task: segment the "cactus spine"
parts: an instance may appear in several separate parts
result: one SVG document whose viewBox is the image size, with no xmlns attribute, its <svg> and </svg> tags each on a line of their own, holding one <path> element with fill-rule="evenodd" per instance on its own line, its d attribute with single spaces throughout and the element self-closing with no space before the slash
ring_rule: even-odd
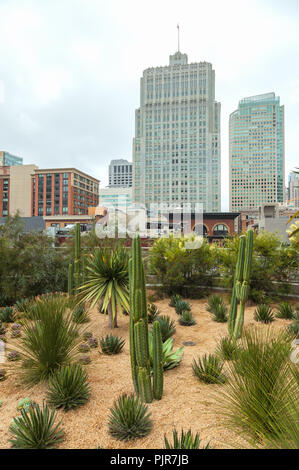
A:
<svg viewBox="0 0 299 470">
<path fill-rule="evenodd" d="M 129 263 L 130 295 L 130 353 L 132 377 L 136 394 L 146 403 L 152 402 L 153 396 L 151 377 L 151 372 L 148 337 L 148 328 L 147 307 L 144 269 L 141 252 L 141 244 L 139 236 L 132 239 L 132 254 Z M 156 347 L 154 354 L 156 358 L 156 368 L 154 394 L 155 397 L 162 396 L 163 386 L 163 378 L 158 377 L 161 372 L 159 369 L 159 358 L 162 354 L 162 342 L 160 330 L 157 330 L 155 341 Z"/>
<path fill-rule="evenodd" d="M 160 325 L 158 321 L 154 321 L 153 326 L 153 394 L 154 398 L 159 400 L 162 398 L 163 388 L 163 374 L 164 370 L 163 365 L 162 342 L 161 332 Z"/>
<path fill-rule="evenodd" d="M 241 336 L 244 320 L 245 305 L 248 298 L 250 274 L 252 261 L 253 241 L 253 230 L 249 230 L 247 236 L 241 236 L 240 241 L 237 264 L 236 268 L 229 315 L 228 326 L 230 336 L 237 339 Z"/>
</svg>

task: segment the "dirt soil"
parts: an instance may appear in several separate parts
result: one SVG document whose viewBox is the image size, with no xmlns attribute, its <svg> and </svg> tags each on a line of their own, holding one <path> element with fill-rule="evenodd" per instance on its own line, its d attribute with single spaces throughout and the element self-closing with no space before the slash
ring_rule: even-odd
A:
<svg viewBox="0 0 299 470">
<path fill-rule="evenodd" d="M 173 428 L 188 430 L 190 427 L 193 432 L 198 432 L 204 444 L 210 441 L 212 448 L 238 448 L 246 446 L 240 436 L 234 435 L 221 422 L 218 408 L 221 403 L 221 394 L 227 385 L 203 384 L 192 374 L 192 359 L 207 353 L 213 353 L 220 337 L 227 335 L 227 324 L 215 323 L 206 309 L 206 300 L 189 300 L 197 324 L 189 327 L 179 325 L 176 311 L 168 305 L 169 298 L 155 302 L 163 315 L 168 315 L 176 321 L 176 332 L 174 336 L 174 349 L 180 347 L 184 341 L 193 341 L 195 346 L 184 346 L 184 357 L 179 367 L 165 372 L 163 398 L 148 405 L 153 421 L 153 428 L 150 434 L 145 438 L 129 442 L 118 441 L 110 437 L 107 426 L 109 409 L 120 394 L 133 392 L 130 366 L 129 347 L 129 316 L 119 316 L 119 327 L 112 332 L 126 340 L 123 351 L 119 355 L 108 356 L 101 353 L 100 348 L 91 350 L 90 356 L 93 361 L 86 367 L 92 391 L 89 402 L 76 410 L 66 412 L 58 411 L 65 433 L 65 441 L 61 444 L 60 448 L 71 448 L 90 449 L 99 447 L 115 449 L 130 448 L 145 448 L 158 449 L 164 447 L 164 434 L 171 438 Z M 44 384 L 25 389 L 17 384 L 16 378 L 12 375 L 0 383 L 0 399 L 3 403 L 0 409 L 0 448 L 9 448 L 8 438 L 11 436 L 8 430 L 11 420 L 20 413 L 15 409 L 20 398 L 30 397 L 41 405 L 46 396 L 46 385 Z M 91 319 L 87 329 L 98 339 L 109 333 L 107 317 L 98 313 L 96 307 L 91 313 Z M 255 322 L 253 318 L 254 307 L 247 307 L 245 315 L 245 325 L 256 325 L 260 328 L 269 328 L 269 326 Z M 277 329 L 284 328 L 290 321 L 276 319 L 272 326 Z M 219 390 L 218 399 L 214 396 Z M 7 364 L 0 364 L 2 369 Z"/>
</svg>

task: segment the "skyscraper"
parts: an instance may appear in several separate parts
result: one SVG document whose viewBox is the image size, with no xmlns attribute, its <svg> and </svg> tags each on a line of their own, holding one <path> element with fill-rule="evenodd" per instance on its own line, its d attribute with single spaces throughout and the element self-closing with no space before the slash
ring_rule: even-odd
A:
<svg viewBox="0 0 299 470">
<path fill-rule="evenodd" d="M 23 163 L 23 158 L 13 155 L 8 152 L 4 151 L 0 151 L 0 165 L 1 167 L 8 166 L 22 165 Z"/>
<path fill-rule="evenodd" d="M 132 187 L 132 163 L 124 159 L 118 159 L 110 161 L 109 170 L 109 187 L 127 188 Z"/>
<path fill-rule="evenodd" d="M 257 209 L 261 204 L 269 203 L 284 202 L 284 177 L 285 165 L 284 142 L 284 106 L 280 106 L 280 98 L 273 93 L 267 93 L 242 99 L 237 110 L 230 115 L 229 126 L 229 151 L 230 173 L 230 210 L 238 210 Z"/>
<path fill-rule="evenodd" d="M 203 204 L 204 211 L 216 212 L 220 210 L 221 203 L 220 170 L 220 103 L 215 101 L 215 73 L 210 63 L 204 62 L 188 64 L 188 55 L 178 51 L 169 57 L 169 66 L 150 68 L 144 70 L 140 85 L 140 106 L 135 113 L 135 137 L 133 141 L 133 202 L 145 203 L 148 207 L 151 203 L 166 203 L 178 205 L 189 202 L 193 206 L 198 202 Z"/>
</svg>

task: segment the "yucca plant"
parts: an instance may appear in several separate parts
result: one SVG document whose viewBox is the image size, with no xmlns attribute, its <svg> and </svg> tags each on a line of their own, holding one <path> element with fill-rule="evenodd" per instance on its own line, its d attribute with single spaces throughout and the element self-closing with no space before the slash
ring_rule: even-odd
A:
<svg viewBox="0 0 299 470">
<path fill-rule="evenodd" d="M 177 302 L 183 299 L 182 298 L 179 294 L 174 294 L 173 296 L 172 294 L 170 301 L 169 306 L 174 307 L 175 307 Z"/>
<path fill-rule="evenodd" d="M 156 318 L 156 321 L 158 321 L 160 325 L 162 340 L 163 343 L 169 338 L 174 335 L 175 331 L 175 323 L 169 316 L 161 315 Z"/>
<path fill-rule="evenodd" d="M 89 315 L 87 310 L 86 310 L 84 305 L 77 305 L 74 310 L 73 313 L 73 321 L 77 323 L 81 324 L 89 322 Z"/>
<path fill-rule="evenodd" d="M 213 312 L 215 308 L 216 307 L 220 304 L 223 303 L 223 299 L 217 294 L 212 294 L 208 299 L 206 308 L 209 312 Z"/>
<path fill-rule="evenodd" d="M 191 311 L 183 311 L 179 317 L 178 321 L 180 325 L 185 326 L 192 326 L 196 324 L 196 322 L 193 316 Z"/>
<path fill-rule="evenodd" d="M 199 356 L 198 362 L 193 358 L 192 368 L 194 373 L 199 379 L 199 380 L 204 382 L 208 384 L 219 384 L 225 382 L 225 377 L 222 372 L 223 366 L 223 362 L 216 356 L 211 354 L 207 355 L 205 354 L 201 359 Z"/>
<path fill-rule="evenodd" d="M 175 310 L 178 315 L 180 315 L 185 311 L 191 311 L 191 307 L 189 302 L 181 300 L 176 301 Z"/>
<path fill-rule="evenodd" d="M 182 346 L 175 351 L 173 351 L 173 339 L 169 337 L 162 345 L 162 354 L 163 366 L 164 370 L 169 370 L 176 367 L 181 363 L 183 356 L 183 352 L 184 346 Z M 153 344 L 152 333 L 153 332 L 149 331 L 149 351 L 151 367 L 153 367 Z"/>
<path fill-rule="evenodd" d="M 284 319 L 292 319 L 293 317 L 294 311 L 292 306 L 287 302 L 282 302 L 279 306 L 276 314 L 277 318 Z"/>
<path fill-rule="evenodd" d="M 64 432 L 60 425 L 60 422 L 56 424 L 56 414 L 54 410 L 51 411 L 46 404 L 41 409 L 38 404 L 33 407 L 29 407 L 28 411 L 22 410 L 21 412 L 21 416 L 14 419 L 9 429 L 13 436 L 14 437 L 8 440 L 11 442 L 13 447 L 19 449 L 45 449 L 54 448 L 64 440 Z"/>
<path fill-rule="evenodd" d="M 152 428 L 152 422 L 150 418 L 151 413 L 148 413 L 148 407 L 142 403 L 140 399 L 135 397 L 133 394 L 129 395 L 124 394 L 118 398 L 118 400 L 114 402 L 114 406 L 110 409 L 110 413 L 108 425 L 110 435 L 115 439 L 127 441 L 137 438 L 142 438 L 149 434 Z"/>
<path fill-rule="evenodd" d="M 148 323 L 153 323 L 156 319 L 156 318 L 160 313 L 160 311 L 155 304 L 151 303 L 149 304 L 148 305 L 147 313 L 148 315 Z"/>
<path fill-rule="evenodd" d="M 293 414 L 287 411 L 297 400 L 297 419 L 299 414 L 299 387 L 293 385 L 294 377 L 291 372 L 293 364 L 289 361 L 291 350 L 291 339 L 285 332 L 276 333 L 271 327 L 266 330 L 246 328 L 241 339 L 240 347 L 234 358 L 229 364 L 230 378 L 226 392 L 221 394 L 221 411 L 226 417 L 228 426 L 232 427 L 252 443 L 280 440 L 281 436 L 277 429 L 289 420 L 289 425 L 298 429 L 299 422 L 295 423 Z"/>
<path fill-rule="evenodd" d="M 4 323 L 10 323 L 14 322 L 14 317 L 15 317 L 14 313 L 14 309 L 11 307 L 0 308 L 0 321 Z"/>
<path fill-rule="evenodd" d="M 170 443 L 164 434 L 164 448 L 167 449 L 211 449 L 209 443 L 202 447 L 201 446 L 201 440 L 199 439 L 199 435 L 197 432 L 194 436 L 190 428 L 186 433 L 182 428 L 180 438 L 176 429 L 173 429 L 173 443 Z"/>
<path fill-rule="evenodd" d="M 49 300 L 43 301 L 39 301 L 30 316 L 33 320 L 25 319 L 22 324 L 22 336 L 18 343 L 18 349 L 21 354 L 23 361 L 19 372 L 23 380 L 28 383 L 36 383 L 47 379 L 61 366 L 68 365 L 74 361 L 77 355 L 77 347 L 81 340 L 81 326 L 73 322 L 72 313 L 64 311 L 60 302 L 55 299 Z"/>
<path fill-rule="evenodd" d="M 273 311 L 269 305 L 265 304 L 259 304 L 254 313 L 254 318 L 257 322 L 261 322 L 267 324 L 271 323 L 275 320 L 274 316 Z"/>
<path fill-rule="evenodd" d="M 225 336 L 227 337 L 222 337 L 217 344 L 216 353 L 222 360 L 228 360 L 228 361 L 233 359 L 238 350 L 238 346 L 237 341 L 233 338 L 229 336 Z"/>
<path fill-rule="evenodd" d="M 90 396 L 90 387 L 88 383 L 88 377 L 86 373 L 79 364 L 73 364 L 69 366 L 64 366 L 54 372 L 52 376 L 49 379 L 49 387 L 47 395 L 47 401 L 50 406 L 56 408 L 62 408 L 66 411 L 76 408 L 85 404 L 88 400 Z"/>
<path fill-rule="evenodd" d="M 109 327 L 112 328 L 117 327 L 117 311 L 125 310 L 129 311 L 129 296 L 128 259 L 128 255 L 125 248 L 117 247 L 112 249 L 104 249 L 100 248 L 96 249 L 94 253 L 88 260 L 86 268 L 86 273 L 88 280 L 85 284 L 79 287 L 78 290 L 80 296 L 81 302 L 91 302 L 91 309 L 102 299 L 102 307 L 104 312 L 108 313 Z"/>
<path fill-rule="evenodd" d="M 106 337 L 102 337 L 100 340 L 100 345 L 103 353 L 108 355 L 112 355 L 119 354 L 122 350 L 124 346 L 125 342 L 125 340 L 114 335 L 110 334 L 111 335 L 106 335 Z"/>
<path fill-rule="evenodd" d="M 221 302 L 217 305 L 216 305 L 211 313 L 212 320 L 219 323 L 223 323 L 227 322 L 228 318 L 227 312 L 227 308 L 225 304 Z"/>
</svg>

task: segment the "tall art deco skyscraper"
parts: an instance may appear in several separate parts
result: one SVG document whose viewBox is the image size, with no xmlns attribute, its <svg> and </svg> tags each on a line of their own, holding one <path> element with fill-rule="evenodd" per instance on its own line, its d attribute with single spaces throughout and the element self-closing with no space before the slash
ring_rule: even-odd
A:
<svg viewBox="0 0 299 470">
<path fill-rule="evenodd" d="M 140 96 L 140 105 L 135 114 L 135 137 L 133 141 L 133 200 L 137 203 L 143 203 L 148 206 L 152 203 L 167 203 L 179 206 L 185 203 L 191 203 L 193 208 L 196 203 L 202 203 L 204 211 L 216 212 L 220 210 L 221 203 L 220 170 L 221 163 L 220 136 L 220 103 L 215 101 L 215 73 L 210 63 L 204 62 L 188 64 L 188 56 L 179 51 L 171 55 L 168 66 L 149 68 L 144 71 L 141 79 Z"/>
</svg>

